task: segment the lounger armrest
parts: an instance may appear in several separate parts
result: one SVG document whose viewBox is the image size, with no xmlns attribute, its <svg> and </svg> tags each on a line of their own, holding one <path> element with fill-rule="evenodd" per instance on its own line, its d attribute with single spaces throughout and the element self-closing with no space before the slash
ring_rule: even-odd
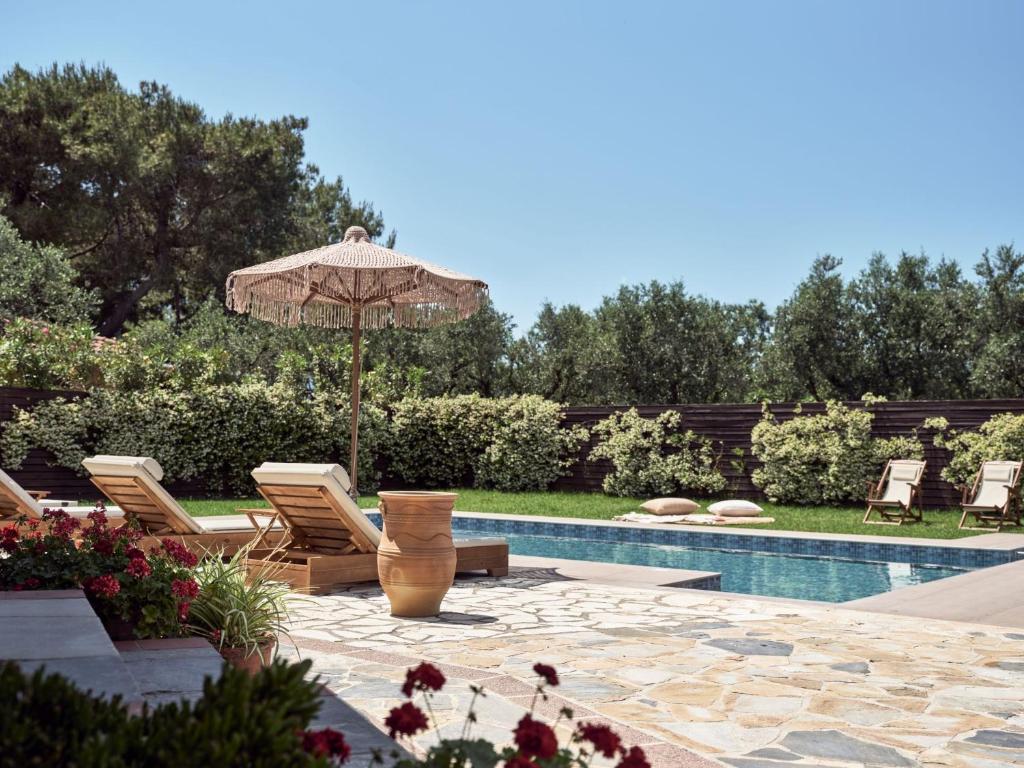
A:
<svg viewBox="0 0 1024 768">
<path fill-rule="evenodd" d="M 968 495 L 969 495 L 971 488 L 968 484 L 958 484 L 954 487 L 961 491 L 961 504 L 967 504 L 969 501 Z"/>
<path fill-rule="evenodd" d="M 871 481 L 870 479 L 866 481 L 867 489 L 867 497 L 869 501 L 877 497 L 880 491 L 880 482 Z"/>
</svg>

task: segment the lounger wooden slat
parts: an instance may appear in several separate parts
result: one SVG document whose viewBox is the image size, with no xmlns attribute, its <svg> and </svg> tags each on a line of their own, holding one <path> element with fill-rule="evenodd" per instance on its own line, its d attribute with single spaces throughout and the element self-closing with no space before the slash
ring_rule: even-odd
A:
<svg viewBox="0 0 1024 768">
<path fill-rule="evenodd" d="M 338 465 L 312 465 L 267 463 L 253 471 L 258 491 L 272 506 L 286 526 L 293 542 L 277 550 L 262 548 L 250 553 L 249 568 L 253 571 L 272 566 L 276 578 L 286 580 L 298 589 L 315 593 L 326 591 L 337 585 L 377 579 L 377 550 L 381 533 L 347 494 L 350 487 L 346 473 Z M 481 570 L 495 576 L 508 575 L 508 544 L 502 539 L 456 542 L 457 570 L 461 572 Z"/>
<path fill-rule="evenodd" d="M 143 457 L 98 456 L 83 461 L 83 465 L 90 471 L 92 482 L 127 514 L 138 521 L 146 537 L 142 540 L 152 547 L 163 538 L 174 538 L 199 555 L 222 549 L 229 556 L 256 539 L 260 530 L 248 523 L 236 529 L 208 530 L 198 521 L 190 516 L 160 484 L 163 473 L 156 461 Z M 284 537 L 284 529 L 279 528 L 265 532 L 264 540 L 271 546 L 277 545 Z"/>
</svg>

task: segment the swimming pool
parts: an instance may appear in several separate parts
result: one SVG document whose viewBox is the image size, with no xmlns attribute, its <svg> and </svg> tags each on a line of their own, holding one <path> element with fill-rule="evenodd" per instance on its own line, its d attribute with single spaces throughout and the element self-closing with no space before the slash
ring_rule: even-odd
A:
<svg viewBox="0 0 1024 768">
<path fill-rule="evenodd" d="M 551 536 L 513 534 L 505 534 L 512 554 L 602 562 L 721 572 L 721 591 L 829 602 L 843 602 L 966 572 L 968 569 L 923 564 L 870 562 L 808 556 L 694 548 L 668 545 L 628 543 L 571 539 Z M 493 536 L 494 532 L 459 528 L 458 536 Z"/>
<path fill-rule="evenodd" d="M 458 538 L 505 536 L 514 554 L 714 572 L 721 573 L 720 589 L 729 592 L 830 602 L 843 602 L 961 574 L 973 570 L 1014 561 L 1024 555 L 1024 536 L 1017 550 L 985 549 L 956 546 L 908 544 L 897 539 L 885 540 L 828 538 L 711 531 L 696 529 L 592 524 L 578 521 L 523 517 L 460 514 L 453 518 L 453 531 Z M 380 527 L 379 512 L 368 515 Z"/>
</svg>

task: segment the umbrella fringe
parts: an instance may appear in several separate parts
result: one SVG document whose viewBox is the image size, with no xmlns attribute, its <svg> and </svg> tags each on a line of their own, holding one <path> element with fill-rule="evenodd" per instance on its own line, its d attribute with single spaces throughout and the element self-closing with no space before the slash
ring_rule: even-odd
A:
<svg viewBox="0 0 1024 768">
<path fill-rule="evenodd" d="M 247 301 L 232 301 L 230 308 L 241 313 L 247 311 L 254 317 L 277 325 L 294 327 L 301 324 L 330 328 L 352 327 L 353 321 L 353 309 L 350 305 L 338 304 L 311 303 L 302 308 L 294 302 L 250 294 Z M 429 328 L 467 318 L 478 309 L 484 292 L 461 297 L 455 306 L 436 304 L 399 305 L 394 306 L 382 305 L 364 306 L 361 310 L 361 324 L 363 328 L 378 329 L 394 326 L 413 328 Z"/>
</svg>

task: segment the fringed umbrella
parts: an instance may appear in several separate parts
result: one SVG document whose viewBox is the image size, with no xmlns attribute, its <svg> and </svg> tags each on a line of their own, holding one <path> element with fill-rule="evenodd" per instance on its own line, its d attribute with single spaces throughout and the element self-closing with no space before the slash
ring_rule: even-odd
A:
<svg viewBox="0 0 1024 768">
<path fill-rule="evenodd" d="M 375 329 L 390 326 L 424 328 L 465 319 L 478 309 L 487 296 L 488 285 L 479 280 L 372 243 L 364 227 L 348 227 L 342 242 L 233 271 L 225 283 L 227 307 L 279 325 L 295 326 L 301 323 L 330 328 L 352 327 L 352 396 L 350 474 L 354 494 L 357 482 L 358 417 L 360 392 L 360 337 L 363 328 Z"/>
</svg>

